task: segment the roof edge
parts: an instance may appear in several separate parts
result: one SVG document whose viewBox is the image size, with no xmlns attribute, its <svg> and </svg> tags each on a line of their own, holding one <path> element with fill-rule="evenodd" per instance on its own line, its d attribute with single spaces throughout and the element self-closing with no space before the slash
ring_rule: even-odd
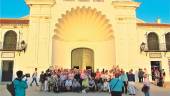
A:
<svg viewBox="0 0 170 96">
<path fill-rule="evenodd" d="M 0 17 L 0 24 L 29 24 L 29 20 L 19 19 L 8 19 L 7 18 L 3 19 L 5 18 L 1 19 Z"/>
<path fill-rule="evenodd" d="M 165 24 L 161 23 L 135 23 L 139 26 L 152 26 L 165 27 L 170 27 L 170 24 L 167 24 L 163 23 Z"/>
</svg>

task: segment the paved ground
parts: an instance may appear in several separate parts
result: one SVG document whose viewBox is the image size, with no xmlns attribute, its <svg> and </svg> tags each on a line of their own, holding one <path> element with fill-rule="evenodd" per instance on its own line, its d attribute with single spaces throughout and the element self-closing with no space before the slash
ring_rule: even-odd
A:
<svg viewBox="0 0 170 96">
<path fill-rule="evenodd" d="M 83 96 L 82 93 L 72 93 L 70 92 L 66 93 L 68 92 L 64 93 L 59 93 L 47 92 L 43 92 L 39 91 L 39 88 L 34 86 L 33 87 L 29 87 L 27 91 L 27 96 Z M 154 85 L 151 85 L 151 96 L 170 96 L 170 89 L 166 88 L 161 88 Z M 0 96 L 10 96 L 10 95 L 7 91 L 5 87 L 6 86 L 1 84 L 0 87 Z M 109 93 L 97 92 L 95 93 L 87 93 L 87 95 L 85 96 L 109 96 Z M 142 84 L 136 84 L 137 90 L 137 95 L 135 96 L 144 96 L 142 92 L 140 91 L 142 86 Z M 125 96 L 129 96 L 127 95 L 122 95 Z"/>
<path fill-rule="evenodd" d="M 170 96 L 170 88 L 164 88 L 156 86 L 152 84 L 151 87 L 150 92 L 151 96 Z M 138 89 L 140 89 L 141 91 L 142 85 L 143 84 L 137 84 Z M 142 96 L 144 96 L 143 94 Z M 137 96 L 138 96 L 138 95 L 137 94 Z M 139 96 L 140 96 L 140 95 L 139 94 Z"/>
</svg>

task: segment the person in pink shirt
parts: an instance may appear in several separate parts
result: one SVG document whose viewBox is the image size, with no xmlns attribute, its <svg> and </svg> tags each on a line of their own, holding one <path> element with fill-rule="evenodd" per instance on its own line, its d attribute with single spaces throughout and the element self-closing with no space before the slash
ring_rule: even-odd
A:
<svg viewBox="0 0 170 96">
<path fill-rule="evenodd" d="M 100 73 L 99 69 L 97 69 L 95 79 L 99 79 L 101 77 L 101 73 Z"/>
<path fill-rule="evenodd" d="M 149 92 L 150 88 L 150 82 L 147 76 L 144 76 L 144 79 L 143 86 L 142 90 L 145 96 L 150 96 Z"/>
</svg>

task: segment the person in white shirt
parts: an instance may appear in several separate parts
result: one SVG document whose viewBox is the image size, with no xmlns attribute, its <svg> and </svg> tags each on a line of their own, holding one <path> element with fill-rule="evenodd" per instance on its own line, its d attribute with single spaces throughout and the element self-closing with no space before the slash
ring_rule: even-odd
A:
<svg viewBox="0 0 170 96">
<path fill-rule="evenodd" d="M 37 80 L 38 73 L 37 72 L 37 68 L 35 68 L 35 71 L 32 76 L 32 83 L 31 81 L 30 86 L 32 86 L 32 84 L 35 80 L 36 85 L 39 86 Z"/>
<path fill-rule="evenodd" d="M 71 90 L 72 84 L 72 80 L 71 79 L 67 79 L 65 83 L 66 90 L 69 91 Z"/>
<path fill-rule="evenodd" d="M 104 93 L 105 92 L 109 91 L 109 83 L 106 78 L 105 80 L 104 78 L 103 89 Z"/>
</svg>

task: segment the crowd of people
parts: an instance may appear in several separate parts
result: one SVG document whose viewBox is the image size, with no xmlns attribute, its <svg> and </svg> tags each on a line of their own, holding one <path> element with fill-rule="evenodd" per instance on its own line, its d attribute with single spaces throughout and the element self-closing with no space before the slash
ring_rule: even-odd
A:
<svg viewBox="0 0 170 96">
<path fill-rule="evenodd" d="M 35 72 L 32 75 L 32 82 L 30 83 L 30 87 L 35 82 L 37 86 L 39 86 L 41 91 L 46 91 L 50 92 L 52 91 L 57 93 L 60 92 L 81 92 L 84 94 L 89 91 L 94 92 L 108 92 L 113 96 L 122 96 L 123 93 L 132 96 L 136 96 L 135 77 L 135 75 L 132 68 L 129 72 L 126 72 L 118 66 L 113 66 L 111 70 L 107 70 L 103 69 L 102 71 L 97 70 L 95 73 L 92 69 L 80 70 L 75 68 L 71 69 L 61 69 L 63 68 L 48 69 L 44 72 L 43 70 L 40 75 L 39 84 L 37 81 L 38 74 L 37 72 L 37 68 L 35 68 Z M 150 85 L 149 76 L 147 72 L 146 67 L 143 71 L 143 69 L 139 69 L 138 72 L 138 78 L 140 83 L 143 83 L 142 91 L 145 95 L 146 96 L 150 96 L 149 92 L 150 88 Z M 22 87 L 23 89 L 23 94 L 25 94 L 25 89 L 28 87 L 26 83 L 27 79 L 23 80 L 23 72 L 18 70 L 17 74 L 17 78 L 13 81 L 14 83 L 16 94 L 20 94 L 18 90 Z M 163 71 L 159 73 L 159 76 L 163 76 L 165 75 L 164 71 Z M 156 70 L 154 74 L 158 74 Z M 158 77 L 155 76 L 155 81 Z M 17 95 L 15 96 L 19 96 L 21 95 Z M 24 83 L 24 88 L 23 86 Z"/>
<path fill-rule="evenodd" d="M 85 94 L 88 91 L 95 92 L 93 91 L 104 92 L 109 92 L 113 94 L 120 94 L 124 93 L 127 94 L 127 93 L 132 96 L 135 96 L 136 94 L 135 79 L 135 75 L 132 69 L 128 72 L 126 72 L 118 66 L 112 66 L 114 67 L 110 70 L 106 70 L 104 69 L 101 71 L 97 70 L 96 72 L 92 72 L 94 71 L 90 69 L 84 70 L 80 70 L 75 68 L 73 69 L 61 69 L 57 68 L 53 69 L 47 69 L 44 73 L 44 71 L 41 72 L 39 81 L 40 83 L 40 90 L 42 91 L 65 92 L 69 91 L 74 92 L 81 92 Z M 140 82 L 146 81 L 143 79 L 148 78 L 146 69 L 145 68 L 143 72 L 140 68 L 138 75 L 140 78 L 139 79 Z M 36 73 L 37 74 L 36 70 L 33 75 L 34 78 Z M 141 73 L 142 71 L 142 77 L 140 77 L 140 71 Z M 148 87 L 150 85 L 146 82 L 145 82 Z M 34 81 L 37 81 L 38 80 L 33 79 Z M 37 82 L 36 83 L 37 87 L 38 86 Z M 31 84 L 32 86 L 32 81 Z M 145 95 L 148 96 L 150 95 Z"/>
<path fill-rule="evenodd" d="M 165 76 L 165 72 L 164 69 L 159 69 L 158 67 L 154 67 L 151 69 L 151 73 L 153 74 L 150 75 L 154 84 L 158 86 L 163 87 L 164 85 Z M 145 72 L 146 74 L 146 69 L 142 70 L 143 69 L 139 69 L 138 74 L 139 82 L 142 83 L 144 78 L 145 73 L 144 75 Z"/>
<path fill-rule="evenodd" d="M 115 70 L 110 70 L 110 71 L 102 69 L 104 70 L 101 73 L 98 69 L 96 72 L 94 72 L 90 69 L 85 70 L 81 70 L 74 68 L 76 69 L 57 69 L 51 70 L 47 69 L 45 73 L 43 71 L 40 75 L 41 90 L 48 91 L 61 92 L 66 91 L 81 92 L 82 90 L 85 91 L 109 91 L 109 85 L 108 81 L 110 81 L 112 77 L 113 79 L 113 74 L 110 74 Z M 115 71 L 117 71 L 116 68 Z"/>
<path fill-rule="evenodd" d="M 163 87 L 164 86 L 165 74 L 166 76 L 164 69 L 160 70 L 159 68 L 154 68 L 151 70 L 153 75 L 152 74 L 152 79 L 157 86 Z"/>
</svg>

